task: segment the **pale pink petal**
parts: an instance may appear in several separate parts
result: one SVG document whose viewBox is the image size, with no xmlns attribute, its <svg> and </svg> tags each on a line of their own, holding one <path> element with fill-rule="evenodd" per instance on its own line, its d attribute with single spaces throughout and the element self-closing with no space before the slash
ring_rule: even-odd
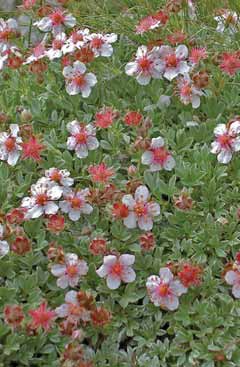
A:
<svg viewBox="0 0 240 367">
<path fill-rule="evenodd" d="M 166 268 L 161 268 L 159 272 L 160 278 L 166 283 L 168 283 L 173 280 L 173 275 L 169 268 L 165 267 Z"/>
<path fill-rule="evenodd" d="M 122 275 L 121 276 L 121 280 L 126 283 L 130 283 L 135 281 L 136 277 L 136 274 L 132 268 L 128 267 L 124 270 L 124 271 Z"/>
<path fill-rule="evenodd" d="M 240 298 L 240 284 L 235 284 L 232 289 L 232 294 L 233 294 L 235 298 Z"/>
<path fill-rule="evenodd" d="M 230 285 L 234 285 L 238 280 L 239 278 L 240 280 L 240 275 L 238 275 L 238 273 L 234 271 L 231 270 L 229 271 L 225 274 L 225 278 L 226 282 Z"/>
<path fill-rule="evenodd" d="M 138 220 L 138 224 L 139 228 L 146 231 L 150 231 L 153 227 L 153 221 L 151 217 L 145 216 L 144 217 L 140 217 Z"/>
<path fill-rule="evenodd" d="M 62 305 L 56 308 L 55 311 L 58 317 L 63 318 L 67 317 L 69 314 L 69 306 L 66 304 L 62 304 Z"/>
<path fill-rule="evenodd" d="M 232 152 L 229 150 L 223 150 L 218 154 L 217 158 L 220 163 L 226 164 L 230 162 L 232 158 Z"/>
<path fill-rule="evenodd" d="M 79 210 L 71 209 L 69 212 L 69 217 L 72 221 L 76 221 L 79 220 L 80 216 L 80 212 Z"/>
<path fill-rule="evenodd" d="M 153 153 L 150 151 L 145 151 L 142 155 L 141 160 L 142 164 L 149 165 L 152 163 L 153 159 Z"/>
<path fill-rule="evenodd" d="M 63 289 L 67 288 L 69 283 L 68 278 L 68 277 L 64 275 L 65 276 L 61 276 L 59 279 L 58 277 L 57 284 L 58 286 Z"/>
<path fill-rule="evenodd" d="M 135 256 L 133 255 L 128 254 L 124 254 L 119 257 L 119 262 L 124 265 L 128 266 L 134 264 L 135 260 Z"/>
<path fill-rule="evenodd" d="M 66 268 L 66 266 L 64 265 L 58 264 L 56 264 L 51 267 L 51 272 L 54 276 L 59 277 L 65 274 Z"/>
<path fill-rule="evenodd" d="M 170 171 L 174 168 L 176 163 L 173 157 L 172 156 L 168 156 L 168 157 L 164 163 L 163 166 L 165 170 Z"/>
<path fill-rule="evenodd" d="M 177 296 L 172 295 L 172 296 L 165 298 L 164 303 L 164 305 L 168 310 L 173 311 L 177 309 L 179 305 L 179 301 Z"/>
<path fill-rule="evenodd" d="M 216 128 L 215 126 L 214 132 L 215 136 L 219 136 L 223 135 L 227 133 L 227 129 L 225 124 L 218 124 Z"/>
<path fill-rule="evenodd" d="M 109 289 L 114 289 L 112 290 L 119 288 L 119 287 L 121 283 L 121 281 L 120 277 L 116 277 L 111 275 L 108 275 L 107 278 L 107 285 Z"/>
<path fill-rule="evenodd" d="M 69 303 L 76 304 L 77 306 L 78 302 L 77 297 L 77 292 L 73 290 L 70 290 L 72 291 L 67 292 L 65 296 L 65 301 Z"/>
<path fill-rule="evenodd" d="M 125 217 L 123 221 L 125 226 L 130 229 L 136 228 L 136 216 L 134 212 L 130 212 L 128 216 L 126 218 Z"/>
<path fill-rule="evenodd" d="M 151 76 L 150 75 L 146 75 L 142 73 L 140 73 L 136 78 L 137 82 L 141 85 L 148 85 L 151 79 Z"/>
<path fill-rule="evenodd" d="M 91 214 L 93 210 L 93 208 L 90 204 L 86 203 L 85 203 L 83 207 L 81 209 L 82 213 L 87 214 Z"/>
<path fill-rule="evenodd" d="M 75 149 L 77 157 L 81 159 L 82 158 L 86 158 L 88 155 L 88 150 L 86 145 L 81 145 L 79 143 Z"/>
<path fill-rule="evenodd" d="M 159 148 L 164 146 L 164 140 L 163 138 L 159 136 L 160 137 L 154 138 L 152 139 L 151 144 L 151 148 Z"/>
<path fill-rule="evenodd" d="M 125 73 L 130 76 L 133 76 L 137 71 L 137 63 L 135 62 L 128 62 L 130 63 L 126 64 L 125 69 Z"/>
<path fill-rule="evenodd" d="M 98 148 L 99 147 L 99 143 L 97 139 L 95 137 L 91 136 L 90 135 L 87 139 L 87 146 L 89 150 L 94 150 Z"/>
<path fill-rule="evenodd" d="M 151 215 L 152 216 L 156 216 L 160 215 L 160 205 L 158 203 L 150 202 L 148 204 L 148 210 Z"/>
<path fill-rule="evenodd" d="M 58 210 L 58 206 L 53 202 L 51 202 L 49 201 L 44 207 L 44 209 L 45 213 L 49 215 L 54 214 L 56 214 Z"/>
<path fill-rule="evenodd" d="M 17 162 L 20 156 L 20 152 L 18 150 L 14 150 L 14 151 L 9 153 L 7 161 L 8 164 L 12 166 L 16 165 Z"/>
<path fill-rule="evenodd" d="M 108 274 L 108 268 L 103 264 L 100 268 L 96 270 L 96 274 L 97 273 L 99 277 L 103 278 L 104 277 Z"/>
<path fill-rule="evenodd" d="M 176 53 L 177 58 L 182 59 L 183 59 L 187 58 L 188 54 L 188 48 L 184 45 L 179 45 L 176 49 L 175 55 Z"/>
<path fill-rule="evenodd" d="M 174 293 L 175 294 L 179 297 L 180 296 L 185 293 L 187 293 L 187 288 L 183 286 L 183 284 L 178 280 L 174 280 L 172 281 L 170 286 Z"/>
<path fill-rule="evenodd" d="M 144 202 L 148 200 L 149 196 L 149 192 L 147 187 L 143 185 L 142 185 L 138 187 L 135 192 L 135 200 L 141 201 L 145 201 Z"/>
<path fill-rule="evenodd" d="M 133 209 L 136 203 L 135 200 L 134 200 L 132 195 L 128 194 L 129 195 L 124 195 L 122 198 L 122 203 L 125 205 L 131 210 Z"/>
</svg>

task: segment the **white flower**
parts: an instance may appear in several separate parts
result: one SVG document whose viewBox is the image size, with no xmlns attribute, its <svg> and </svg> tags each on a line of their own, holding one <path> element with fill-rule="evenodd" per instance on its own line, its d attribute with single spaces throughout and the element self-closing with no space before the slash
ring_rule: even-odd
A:
<svg viewBox="0 0 240 367">
<path fill-rule="evenodd" d="M 96 57 L 101 56 L 105 57 L 109 57 L 113 54 L 113 49 L 111 44 L 117 41 L 117 35 L 113 33 L 111 34 L 103 34 L 105 35 L 98 33 L 99 34 L 93 33 L 86 37 L 90 42 L 90 46 L 92 50 L 93 50 Z"/>
<path fill-rule="evenodd" d="M 51 168 L 45 171 L 45 176 L 51 181 L 57 183 L 62 186 L 64 187 L 68 187 L 73 185 L 74 181 L 74 179 L 70 177 L 70 172 L 64 169 L 65 170 L 61 170 L 56 168 Z"/>
<path fill-rule="evenodd" d="M 59 8 L 57 8 L 50 14 L 46 17 L 42 18 L 41 20 L 34 23 L 34 25 L 38 27 L 41 31 L 45 32 L 49 32 L 52 31 L 54 35 L 58 35 L 57 34 L 62 32 L 64 28 L 64 27 L 71 28 L 75 26 L 76 24 L 76 19 L 70 14 L 66 14 L 66 12 Z"/>
<path fill-rule="evenodd" d="M 88 42 L 87 37 L 89 34 L 89 30 L 90 29 L 86 28 L 85 29 L 72 32 L 70 37 L 69 37 L 65 43 L 62 48 L 63 53 L 65 54 L 74 52 L 76 49 L 80 49 Z"/>
<path fill-rule="evenodd" d="M 214 18 L 217 22 L 218 23 L 217 26 L 216 31 L 222 33 L 226 30 L 228 30 L 230 34 L 234 34 L 234 33 L 238 32 L 239 28 L 239 18 L 236 12 L 226 9 L 221 9 L 220 14 Z"/>
<path fill-rule="evenodd" d="M 46 53 L 46 54 L 50 60 L 54 60 L 54 59 L 62 57 L 64 48 L 65 42 L 67 38 L 65 33 L 60 33 L 56 35 L 52 42 L 52 46 Z"/>
<path fill-rule="evenodd" d="M 5 21 L 5 20 L 1 18 L 0 21 L 0 53 L 2 53 L 9 49 L 10 47 L 9 39 L 12 34 L 16 33 L 18 26 L 18 24 L 16 20 L 11 18 Z"/>
<path fill-rule="evenodd" d="M 20 156 L 20 152 L 22 149 L 21 145 L 22 141 L 22 140 L 18 135 L 19 130 L 19 126 L 16 124 L 11 124 L 10 127 L 10 133 L 4 132 L 0 133 L 0 160 L 7 161 L 8 165 L 14 166 L 17 162 Z"/>
<path fill-rule="evenodd" d="M 24 65 L 27 65 L 39 60 L 47 56 L 47 53 L 44 42 L 43 41 L 33 48 L 32 53 L 26 60 L 24 63 Z"/>
<path fill-rule="evenodd" d="M 95 272 L 102 278 L 106 277 L 107 283 L 108 288 L 113 289 L 117 289 L 120 285 L 122 280 L 125 283 L 130 283 L 134 281 L 136 277 L 135 273 L 131 266 L 135 263 L 135 256 L 133 255 L 125 254 L 118 257 L 114 255 L 109 255 L 104 257 L 103 265 Z"/>
<path fill-rule="evenodd" d="M 83 98 L 87 98 L 90 94 L 91 92 L 91 88 L 97 83 L 97 79 L 95 75 L 92 73 L 86 73 L 86 65 L 79 61 L 75 61 L 72 66 L 68 66 L 64 67 L 63 72 L 63 74 L 66 80 L 66 90 L 69 95 L 75 95 L 81 93 Z"/>
<path fill-rule="evenodd" d="M 10 250 L 10 248 L 8 242 L 3 240 L 0 240 L 0 258 L 1 258 L 8 254 Z"/>
<path fill-rule="evenodd" d="M 211 147 L 211 153 L 217 154 L 217 158 L 220 163 L 226 164 L 230 162 L 232 158 L 233 153 L 240 150 L 240 136 L 239 138 L 240 130 L 240 121 L 237 120 L 231 123 L 230 127 L 228 127 L 224 124 L 220 124 L 214 129 L 214 133 L 216 138 L 214 142 L 212 142 Z"/>
<path fill-rule="evenodd" d="M 76 154 L 78 158 L 86 158 L 88 155 L 88 151 L 94 150 L 98 148 L 99 144 L 98 140 L 96 138 L 96 130 L 94 126 L 90 124 L 86 125 L 82 124 L 76 120 L 73 121 L 67 124 L 67 129 L 71 134 L 67 141 L 67 148 L 70 150 L 75 150 Z"/>
<path fill-rule="evenodd" d="M 129 212 L 128 216 L 124 219 L 124 223 L 126 227 L 130 229 L 134 228 L 138 225 L 140 229 L 147 231 L 151 230 L 153 226 L 153 217 L 160 215 L 160 208 L 159 204 L 149 200 L 149 192 L 146 186 L 141 186 L 137 187 L 134 197 L 130 194 L 124 195 L 122 199 L 122 203 L 127 206 Z"/>
<path fill-rule="evenodd" d="M 185 288 L 179 280 L 175 280 L 172 273 L 169 268 L 161 268 L 159 272 L 159 276 L 153 275 L 148 278 L 146 284 L 147 289 L 149 297 L 155 306 L 159 306 L 167 309 L 173 311 L 177 309 L 179 305 L 178 297 L 187 292 L 187 288 Z"/>
<path fill-rule="evenodd" d="M 188 74 L 186 74 L 181 78 L 179 78 L 178 83 L 178 88 L 180 99 L 183 104 L 187 105 L 191 103 L 193 108 L 195 109 L 199 107 L 200 105 L 200 96 L 204 95 L 203 91 L 195 87 L 194 84 Z"/>
<path fill-rule="evenodd" d="M 184 74 L 189 72 L 190 68 L 187 63 L 186 60 L 188 56 L 188 48 L 184 45 L 179 45 L 175 50 L 173 49 L 169 46 L 161 46 L 159 50 L 159 54 L 160 58 L 164 64 L 164 71 L 163 76 L 170 81 L 177 77 L 180 74 Z"/>
<path fill-rule="evenodd" d="M 142 85 L 148 85 L 152 77 L 157 79 L 161 78 L 164 70 L 164 62 L 160 60 L 159 55 L 159 48 L 155 47 L 149 52 L 146 46 L 140 46 L 137 51 L 135 61 L 129 63 L 125 66 L 125 70 L 126 74 L 131 76 L 135 76 L 138 83 Z"/>
<path fill-rule="evenodd" d="M 64 200 L 59 203 L 60 208 L 64 213 L 68 213 L 69 218 L 73 221 L 77 221 L 80 218 L 81 214 L 89 214 L 93 211 L 93 207 L 89 204 L 86 201 L 89 194 L 89 189 L 83 189 L 75 192 L 70 190 L 69 191 L 64 193 Z"/>
<path fill-rule="evenodd" d="M 63 189 L 54 182 L 52 182 L 45 177 L 43 177 L 36 182 L 38 183 L 31 185 L 31 191 L 32 197 L 25 197 L 22 201 L 21 207 L 26 208 L 27 210 L 25 216 L 26 219 L 30 219 L 37 218 L 44 214 L 51 215 L 57 213 L 58 209 L 58 205 L 54 201 L 58 200 L 62 195 Z"/>
<path fill-rule="evenodd" d="M 152 172 L 161 170 L 162 169 L 166 169 L 164 170 L 171 171 L 175 166 L 175 161 L 171 154 L 164 146 L 164 141 L 162 137 L 157 137 L 159 138 L 153 138 L 151 142 L 151 144 L 148 150 L 144 152 L 141 159 L 143 164 L 149 165 Z"/>
<path fill-rule="evenodd" d="M 68 286 L 73 287 L 77 286 L 81 276 L 86 275 L 88 271 L 88 267 L 87 263 L 83 260 L 79 260 L 77 255 L 73 253 L 69 253 L 65 255 L 65 263 L 63 264 L 57 264 L 53 265 L 51 269 L 51 273 L 55 276 L 58 277 L 57 284 L 60 288 L 64 289 L 68 287 Z"/>
</svg>

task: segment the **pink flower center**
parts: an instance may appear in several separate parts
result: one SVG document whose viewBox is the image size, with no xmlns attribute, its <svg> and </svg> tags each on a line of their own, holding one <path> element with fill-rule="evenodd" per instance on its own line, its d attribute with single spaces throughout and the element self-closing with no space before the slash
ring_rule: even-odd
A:
<svg viewBox="0 0 240 367">
<path fill-rule="evenodd" d="M 167 150 L 163 147 L 159 147 L 161 148 L 157 148 L 153 150 L 152 149 L 153 157 L 153 161 L 158 164 L 163 165 L 166 161 L 169 156 L 169 154 Z"/>
<path fill-rule="evenodd" d="M 10 152 L 13 151 L 15 149 L 16 139 L 12 137 L 10 137 L 6 139 L 5 143 L 5 147 L 9 153 Z"/>
<path fill-rule="evenodd" d="M 121 263 L 117 262 L 111 267 L 111 274 L 118 276 L 120 276 L 122 273 L 123 269 L 123 265 Z"/>
<path fill-rule="evenodd" d="M 173 68 L 177 67 L 178 61 L 178 60 L 175 54 L 169 54 L 171 55 L 167 55 L 165 59 L 166 63 L 166 66 L 172 68 Z"/>
<path fill-rule="evenodd" d="M 232 139 L 229 135 L 225 134 L 220 136 L 217 139 L 218 143 L 220 144 L 222 148 L 229 149 L 231 148 Z"/>
<path fill-rule="evenodd" d="M 82 207 L 81 206 L 83 205 L 83 200 L 81 198 L 77 197 L 74 197 L 70 199 L 72 208 L 74 209 L 78 209 Z"/>
<path fill-rule="evenodd" d="M 74 34 L 73 32 L 71 36 L 72 38 L 72 42 L 75 43 L 80 42 L 78 41 L 83 41 L 83 35 L 81 34 L 76 33 L 78 32 L 74 32 Z"/>
<path fill-rule="evenodd" d="M 87 135 L 86 131 L 82 131 L 75 135 L 75 138 L 78 144 L 86 144 L 87 140 Z"/>
<path fill-rule="evenodd" d="M 147 213 L 147 207 L 145 203 L 141 202 L 137 202 L 135 206 L 134 205 L 134 210 L 135 214 L 139 217 L 145 216 Z"/>
<path fill-rule="evenodd" d="M 181 96 L 186 97 L 187 97 L 191 96 L 192 92 L 192 89 L 190 85 L 188 84 L 184 84 L 186 85 L 183 85 L 180 92 Z"/>
<path fill-rule="evenodd" d="M 140 69 L 144 72 L 150 71 L 149 70 L 152 64 L 152 61 L 150 60 L 145 56 L 143 57 L 142 58 L 138 60 L 138 65 Z"/>
<path fill-rule="evenodd" d="M 53 25 L 56 26 L 60 25 L 64 23 L 65 18 L 62 12 L 58 11 L 57 11 L 53 13 L 49 15 L 49 16 L 51 20 Z"/>
<path fill-rule="evenodd" d="M 52 45 L 53 49 L 58 50 L 62 48 L 63 42 L 60 40 L 55 39 L 55 41 L 54 39 Z"/>
<path fill-rule="evenodd" d="M 57 170 L 54 170 L 50 176 L 50 179 L 54 181 L 58 182 L 60 181 L 62 177 L 61 173 Z"/>
<path fill-rule="evenodd" d="M 101 48 L 102 44 L 103 46 L 104 41 L 100 38 L 93 38 L 90 44 L 92 48 L 98 49 Z"/>
<path fill-rule="evenodd" d="M 67 275 L 72 278 L 76 276 L 78 273 L 78 266 L 76 265 L 69 265 L 68 267 L 67 265 L 66 271 Z"/>
<path fill-rule="evenodd" d="M 164 297 L 168 296 L 171 292 L 168 284 L 160 284 L 157 290 L 159 295 L 159 296 Z"/>
<path fill-rule="evenodd" d="M 85 76 L 83 74 L 79 74 L 75 76 L 73 80 L 74 83 L 79 87 L 84 87 L 86 84 Z"/>
<path fill-rule="evenodd" d="M 36 203 L 39 205 L 43 206 L 47 204 L 48 200 L 48 198 L 46 194 L 38 194 L 36 198 Z"/>
<path fill-rule="evenodd" d="M 6 29 L 0 32 L 0 40 L 5 41 L 7 41 L 9 39 L 12 32 L 10 29 Z"/>
</svg>

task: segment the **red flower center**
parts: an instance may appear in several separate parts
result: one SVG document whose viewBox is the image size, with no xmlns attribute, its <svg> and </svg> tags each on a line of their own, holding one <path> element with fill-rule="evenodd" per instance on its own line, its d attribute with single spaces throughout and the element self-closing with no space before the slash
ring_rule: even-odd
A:
<svg viewBox="0 0 240 367">
<path fill-rule="evenodd" d="M 77 197 L 75 197 L 71 199 L 71 205 L 73 209 L 78 209 L 82 206 L 83 202 L 81 198 Z"/>
<path fill-rule="evenodd" d="M 154 162 L 159 164 L 162 165 L 164 164 L 166 160 L 169 156 L 169 154 L 167 150 L 163 147 L 159 147 L 161 148 L 157 148 L 152 151 L 153 153 L 153 158 Z"/>
<path fill-rule="evenodd" d="M 177 58 L 175 54 L 171 54 L 171 55 L 166 56 L 166 66 L 169 67 L 176 67 L 178 63 L 178 62 Z"/>
<path fill-rule="evenodd" d="M 58 182 L 60 181 L 62 177 L 61 173 L 57 170 L 54 170 L 50 176 L 50 179 L 54 181 Z"/>
<path fill-rule="evenodd" d="M 151 66 L 152 62 L 151 60 L 150 60 L 145 56 L 143 57 L 142 58 L 138 60 L 138 65 L 140 69 L 144 72 L 150 71 L 149 70 Z"/>
<path fill-rule="evenodd" d="M 122 264 L 121 264 L 118 262 L 117 262 L 112 266 L 111 271 L 111 273 L 114 275 L 120 276 L 122 273 L 123 268 Z"/>
<path fill-rule="evenodd" d="M 75 277 L 78 273 L 78 266 L 76 265 L 69 265 L 68 267 L 67 265 L 66 272 L 69 277 Z"/>
<path fill-rule="evenodd" d="M 5 142 L 5 146 L 8 152 L 10 152 L 14 150 L 15 149 L 16 139 L 12 137 L 9 137 Z"/>
<path fill-rule="evenodd" d="M 90 44 L 92 48 L 98 49 L 101 48 L 102 44 L 103 46 L 104 41 L 100 38 L 93 38 Z"/>
<path fill-rule="evenodd" d="M 85 86 L 86 82 L 85 77 L 83 74 L 78 74 L 80 75 L 75 76 L 73 80 L 75 84 L 79 87 L 81 87 Z"/>
<path fill-rule="evenodd" d="M 169 285 L 167 284 L 160 284 L 158 288 L 158 292 L 159 296 L 164 297 L 165 297 L 171 293 L 170 290 Z"/>
<path fill-rule="evenodd" d="M 85 131 L 81 131 L 81 132 L 75 135 L 75 138 L 78 144 L 86 144 L 87 140 L 87 133 Z"/>
<path fill-rule="evenodd" d="M 76 43 L 80 41 L 83 41 L 83 35 L 81 34 L 76 33 L 78 32 L 73 32 L 75 33 L 71 33 L 73 34 L 71 35 L 73 43 Z"/>
<path fill-rule="evenodd" d="M 61 48 L 63 44 L 64 43 L 60 40 L 55 39 L 55 41 L 54 39 L 52 45 L 53 49 L 57 50 L 60 49 L 61 49 Z"/>
<path fill-rule="evenodd" d="M 187 97 L 191 96 L 192 90 L 191 86 L 189 84 L 185 84 L 181 89 L 181 94 L 183 97 Z"/>
<path fill-rule="evenodd" d="M 36 203 L 39 205 L 43 206 L 47 204 L 48 200 L 48 198 L 46 194 L 38 194 L 36 198 Z"/>
<path fill-rule="evenodd" d="M 10 29 L 6 29 L 0 32 L 0 40 L 5 41 L 6 41 L 10 38 L 12 31 Z"/>
<path fill-rule="evenodd" d="M 138 201 L 134 207 L 135 214 L 139 217 L 141 217 L 147 214 L 147 208 L 145 204 L 146 203 L 139 202 Z"/>
<path fill-rule="evenodd" d="M 62 12 L 55 12 L 49 15 L 49 16 L 54 26 L 56 26 L 60 25 L 64 23 L 65 18 Z"/>
<path fill-rule="evenodd" d="M 217 138 L 218 143 L 220 144 L 222 148 L 228 149 L 231 148 L 232 139 L 229 135 L 225 134 L 226 135 L 222 135 Z"/>
</svg>

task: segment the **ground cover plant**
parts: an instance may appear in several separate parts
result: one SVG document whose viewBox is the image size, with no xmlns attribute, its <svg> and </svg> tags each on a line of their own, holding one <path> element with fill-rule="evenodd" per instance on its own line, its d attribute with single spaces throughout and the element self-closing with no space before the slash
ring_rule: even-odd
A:
<svg viewBox="0 0 240 367">
<path fill-rule="evenodd" d="M 3 14 L 0 23 L 0 200 L 0 366 L 103 367 L 189 367 L 240 366 L 240 241 L 239 237 L 240 121 L 239 71 L 240 67 L 240 5 L 238 1 L 181 0 L 53 1 L 24 0 L 12 14 Z"/>
</svg>

